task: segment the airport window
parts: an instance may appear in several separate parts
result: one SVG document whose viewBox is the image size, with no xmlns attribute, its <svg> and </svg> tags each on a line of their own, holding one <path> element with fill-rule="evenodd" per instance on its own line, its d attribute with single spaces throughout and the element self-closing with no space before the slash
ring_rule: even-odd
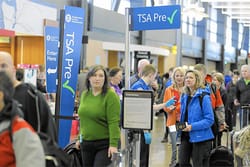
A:
<svg viewBox="0 0 250 167">
<path fill-rule="evenodd" d="M 208 33 L 207 39 L 208 39 L 213 42 L 216 42 L 217 38 L 217 10 L 213 9 L 210 6 L 210 17 L 208 19 L 208 27 L 209 27 L 207 31 Z"/>
<path fill-rule="evenodd" d="M 111 10 L 111 6 L 112 0 L 94 0 L 93 3 L 94 7 L 95 6 L 109 10 Z"/>
<path fill-rule="evenodd" d="M 243 32 L 244 28 L 242 24 L 239 24 L 239 30 L 238 43 L 238 48 L 239 48 L 243 47 L 241 46 L 242 44 L 243 36 Z"/>
<path fill-rule="evenodd" d="M 125 15 L 125 8 L 130 8 L 130 2 L 125 0 L 121 0 L 120 3 L 118 10 L 118 13 Z"/>
<path fill-rule="evenodd" d="M 225 30 L 226 28 L 225 33 L 226 31 L 225 38 L 225 44 L 228 46 L 232 46 L 232 25 L 231 27 L 232 23 L 231 25 L 231 19 L 228 17 L 227 17 L 226 22 L 226 26 Z"/>
<path fill-rule="evenodd" d="M 189 33 L 187 33 L 188 27 L 187 28 L 188 24 L 187 22 L 188 20 L 187 16 L 182 16 L 182 26 L 181 24 L 182 28 L 182 33 L 187 34 Z"/>
</svg>

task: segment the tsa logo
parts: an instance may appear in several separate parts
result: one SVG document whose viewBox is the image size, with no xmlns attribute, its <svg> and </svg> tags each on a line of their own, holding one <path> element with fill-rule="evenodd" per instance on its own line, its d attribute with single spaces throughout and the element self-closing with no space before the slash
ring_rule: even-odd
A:
<svg viewBox="0 0 250 167">
<path fill-rule="evenodd" d="M 70 14 L 67 14 L 65 17 L 65 21 L 67 22 L 71 22 L 72 19 Z"/>
<path fill-rule="evenodd" d="M 47 41 L 50 41 L 51 37 L 52 36 L 48 35 L 46 37 Z"/>
</svg>

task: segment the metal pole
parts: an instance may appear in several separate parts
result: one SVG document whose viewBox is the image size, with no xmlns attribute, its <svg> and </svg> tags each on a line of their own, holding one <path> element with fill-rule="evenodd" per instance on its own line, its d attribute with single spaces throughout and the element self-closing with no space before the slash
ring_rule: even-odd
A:
<svg viewBox="0 0 250 167">
<path fill-rule="evenodd" d="M 135 138 L 136 140 L 136 167 L 140 167 L 140 148 L 141 134 L 139 131 L 136 135 L 135 133 L 136 137 Z"/>
<path fill-rule="evenodd" d="M 125 43 L 125 87 L 126 89 L 130 89 L 130 51 L 129 49 L 130 45 L 130 33 L 129 29 L 130 19 L 129 12 L 129 8 L 126 8 L 125 10 L 126 18 L 126 22 Z"/>
<path fill-rule="evenodd" d="M 182 66 L 182 60 L 181 62 L 182 56 L 182 23 L 180 29 L 177 29 L 176 32 L 177 37 L 175 38 L 177 38 L 176 41 L 177 49 L 176 62 L 176 66 Z M 181 7 L 182 5 L 182 0 L 177 0 L 177 5 L 178 3 Z M 182 21 L 182 15 L 181 17 L 181 23 Z"/>
<path fill-rule="evenodd" d="M 61 83 L 62 75 L 62 62 L 63 50 L 63 46 L 64 40 L 63 42 L 64 36 L 64 26 L 65 16 L 65 12 L 64 10 L 60 10 L 60 42 L 59 52 L 58 59 L 58 72 L 57 89 L 56 98 L 55 115 L 55 121 L 57 129 L 58 136 L 59 138 L 59 123 L 60 109 L 61 111 L 60 105 L 61 93 L 62 81 Z M 58 137 L 57 142 L 59 139 Z"/>
<path fill-rule="evenodd" d="M 129 8 L 126 8 L 125 11 L 126 21 L 125 38 L 125 89 L 130 89 L 130 52 L 129 48 L 130 42 L 130 36 L 129 25 L 130 21 L 129 17 Z M 125 167 L 129 167 L 130 161 L 130 152 L 128 151 L 126 151 L 125 158 L 125 163 L 124 161 Z M 125 148 L 123 149 L 126 149 L 126 145 L 127 147 L 129 143 L 128 138 L 128 130 L 125 130 Z"/>
</svg>

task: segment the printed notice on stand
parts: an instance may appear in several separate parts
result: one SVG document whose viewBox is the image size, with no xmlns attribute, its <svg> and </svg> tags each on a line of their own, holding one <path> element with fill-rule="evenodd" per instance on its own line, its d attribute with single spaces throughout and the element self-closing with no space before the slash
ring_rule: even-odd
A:
<svg viewBox="0 0 250 167">
<path fill-rule="evenodd" d="M 123 128 L 126 129 L 137 129 L 148 130 L 152 130 L 152 126 L 153 108 L 153 93 L 150 91 L 129 90 L 128 90 L 124 90 L 123 93 L 123 109 L 122 107 L 123 113 Z"/>
</svg>

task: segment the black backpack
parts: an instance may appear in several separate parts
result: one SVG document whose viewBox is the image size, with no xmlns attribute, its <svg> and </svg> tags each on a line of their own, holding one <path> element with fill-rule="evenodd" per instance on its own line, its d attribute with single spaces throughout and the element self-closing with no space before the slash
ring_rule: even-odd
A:
<svg viewBox="0 0 250 167">
<path fill-rule="evenodd" d="M 211 127 L 212 131 L 214 135 L 214 137 L 218 135 L 219 130 L 218 123 L 218 117 L 217 119 L 216 114 L 214 110 L 213 109 L 214 117 L 214 122 L 212 126 Z M 206 92 L 201 92 L 203 93 L 199 96 L 199 100 L 201 108 L 202 108 L 202 105 L 203 97 L 206 95 L 210 96 L 210 94 Z M 212 91 L 214 91 L 213 89 Z"/>
<path fill-rule="evenodd" d="M 51 113 L 50 109 L 48 109 L 48 105 L 43 103 L 45 100 L 42 94 L 32 85 L 28 83 L 24 83 L 24 85 L 22 85 L 27 87 L 28 94 L 33 97 L 34 100 L 30 105 L 34 106 L 33 114 L 36 118 L 36 123 L 37 127 L 33 127 L 36 131 L 41 141 L 44 151 L 45 155 L 46 167 L 69 167 L 70 161 L 68 154 L 63 151 L 55 141 L 54 139 L 55 137 L 54 133 L 56 133 L 54 127 L 53 117 Z M 13 140 L 12 137 L 12 120 L 11 118 L 11 123 L 9 128 L 11 141 Z M 44 128 L 43 126 L 46 122 L 48 127 Z M 42 132 L 42 130 L 48 132 L 46 133 Z M 48 119 L 46 120 L 43 119 Z"/>
<path fill-rule="evenodd" d="M 38 135 L 41 141 L 45 155 L 46 167 L 69 167 L 70 162 L 70 158 L 67 153 L 66 153 L 59 147 L 57 143 L 52 140 L 47 134 L 41 132 L 37 132 Z M 9 132 L 11 141 L 13 141 L 12 128 L 12 118 L 11 121 L 9 128 L 10 134 Z"/>
<path fill-rule="evenodd" d="M 35 130 L 38 132 L 42 132 L 47 134 L 48 135 L 55 141 L 57 140 L 57 131 L 54 119 L 49 106 L 46 100 L 44 95 L 33 85 L 28 83 L 23 83 L 19 85 L 18 85 L 15 90 L 14 99 L 15 99 L 21 104 L 20 107 L 23 111 L 24 115 L 24 118 L 33 128 Z"/>
<path fill-rule="evenodd" d="M 82 167 L 82 159 L 81 150 L 76 149 L 75 144 L 76 144 L 76 140 L 74 141 L 73 141 L 67 145 L 64 149 L 64 153 L 65 152 L 69 155 L 70 159 L 70 167 Z"/>
</svg>

